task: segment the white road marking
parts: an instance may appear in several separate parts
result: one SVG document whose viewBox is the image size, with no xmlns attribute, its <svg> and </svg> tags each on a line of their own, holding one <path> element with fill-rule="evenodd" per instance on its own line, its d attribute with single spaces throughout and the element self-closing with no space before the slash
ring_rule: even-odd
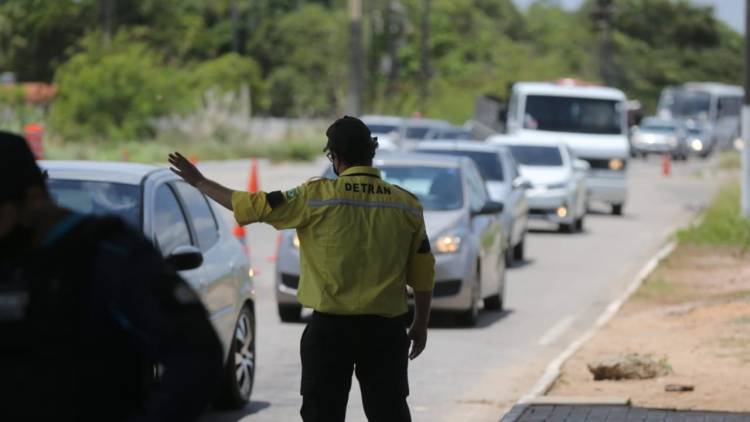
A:
<svg viewBox="0 0 750 422">
<path fill-rule="evenodd" d="M 633 281 L 629 284 L 621 296 L 610 304 L 597 320 L 592 328 L 588 330 L 580 337 L 574 341 L 561 353 L 552 361 L 548 365 L 544 373 L 534 386 L 529 393 L 522 397 L 518 402 L 521 404 L 531 402 L 537 397 L 545 394 L 560 375 L 562 365 L 574 354 L 603 326 L 612 319 L 616 313 L 633 293 L 637 290 L 649 274 L 656 268 L 660 261 L 666 257 L 674 250 L 676 243 L 672 241 L 660 249 L 642 268 L 637 274 Z"/>
<path fill-rule="evenodd" d="M 548 330 L 540 339 L 538 343 L 542 346 L 546 346 L 554 342 L 568 330 L 574 321 L 574 317 L 572 315 L 564 318 L 559 321 Z"/>
</svg>

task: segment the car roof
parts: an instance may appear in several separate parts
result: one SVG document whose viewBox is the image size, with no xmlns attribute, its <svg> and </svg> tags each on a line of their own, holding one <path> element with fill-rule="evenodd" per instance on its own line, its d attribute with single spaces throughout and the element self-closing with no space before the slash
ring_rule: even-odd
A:
<svg viewBox="0 0 750 422">
<path fill-rule="evenodd" d="M 744 95 L 744 91 L 743 87 L 735 85 L 731 85 L 723 83 L 713 82 L 688 82 L 679 87 L 688 90 L 692 90 L 708 92 L 713 95 L 740 96 Z"/>
<path fill-rule="evenodd" d="M 390 124 L 399 126 L 403 123 L 404 119 L 403 117 L 387 115 L 362 115 L 361 120 L 366 124 Z"/>
<path fill-rule="evenodd" d="M 441 129 L 455 127 L 447 121 L 439 119 L 419 118 L 404 118 L 404 124 L 408 127 L 425 127 Z"/>
<path fill-rule="evenodd" d="M 383 166 L 401 165 L 408 166 L 439 167 L 447 167 L 452 168 L 461 167 L 463 161 L 471 161 L 466 157 L 437 154 L 412 153 L 393 153 L 385 154 L 375 157 L 374 162 L 374 166 L 378 167 Z"/>
<path fill-rule="evenodd" d="M 75 161 L 44 160 L 39 162 L 40 167 L 48 172 L 50 178 L 59 179 L 98 181 L 136 185 L 140 184 L 146 177 L 154 173 L 163 172 L 170 172 L 165 168 L 152 165 L 122 162 Z"/>
<path fill-rule="evenodd" d="M 590 85 L 585 86 L 560 84 L 551 82 L 518 82 L 513 85 L 513 92 L 517 92 L 527 95 L 538 95 L 587 98 L 598 99 L 625 100 L 626 96 L 621 90 L 609 87 Z"/>
<path fill-rule="evenodd" d="M 515 135 L 511 136 L 507 135 L 494 135 L 488 138 L 485 142 L 503 145 L 516 145 L 539 146 L 560 147 L 565 144 L 561 141 L 557 141 L 550 139 L 535 137 L 531 134 L 526 135 Z"/>
<path fill-rule="evenodd" d="M 423 141 L 417 144 L 417 149 L 445 150 L 448 151 L 454 150 L 465 151 L 488 152 L 497 152 L 503 147 L 499 144 L 489 144 L 481 141 L 461 140 L 432 140 L 430 141 Z"/>
</svg>

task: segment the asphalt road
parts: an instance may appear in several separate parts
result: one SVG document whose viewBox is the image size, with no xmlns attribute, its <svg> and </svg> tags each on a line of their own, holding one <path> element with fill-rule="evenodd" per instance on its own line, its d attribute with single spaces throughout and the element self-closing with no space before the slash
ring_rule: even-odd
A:
<svg viewBox="0 0 750 422">
<path fill-rule="evenodd" d="M 677 228 L 686 224 L 707 204 L 720 183 L 710 162 L 694 160 L 687 164 L 675 163 L 671 177 L 662 177 L 659 161 L 653 158 L 647 162 L 633 162 L 629 169 L 629 199 L 622 217 L 611 216 L 596 208 L 586 217 L 584 233 L 560 234 L 543 224 L 536 224 L 527 241 L 527 261 L 509 271 L 506 290 L 506 309 L 503 313 L 483 312 L 477 328 L 456 328 L 438 318 L 430 329 L 427 350 L 410 365 L 411 407 L 414 421 L 495 421 L 532 387 L 548 362 L 588 328 L 648 260 Z M 270 226 L 254 225 L 247 230 L 256 279 L 258 333 L 256 378 L 251 404 L 240 412 L 210 412 L 201 421 L 299 421 L 298 411 L 301 404 L 299 393 L 299 339 L 305 324 L 282 324 L 277 317 L 273 289 L 273 259 L 277 233 Z M 288 189 L 321 172 L 326 163 L 322 160 L 311 164 L 274 165 L 260 161 L 260 187 L 267 191 Z M 233 161 L 200 164 L 208 176 L 238 190 L 247 187 L 249 161 Z M 347 421 L 365 421 L 356 381 L 351 392 Z"/>
</svg>

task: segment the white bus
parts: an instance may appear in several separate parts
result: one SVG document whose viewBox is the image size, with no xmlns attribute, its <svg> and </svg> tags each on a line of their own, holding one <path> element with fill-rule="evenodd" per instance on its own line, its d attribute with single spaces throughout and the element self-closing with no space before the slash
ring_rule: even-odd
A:
<svg viewBox="0 0 750 422">
<path fill-rule="evenodd" d="M 712 82 L 691 82 L 675 87 L 667 87 L 662 90 L 658 106 L 659 116 L 666 117 L 684 119 L 692 124 L 701 127 L 704 134 L 704 147 L 706 154 L 715 148 L 724 149 L 732 147 L 735 140 L 740 137 L 740 117 L 744 94 L 744 89 L 738 86 Z"/>
<path fill-rule="evenodd" d="M 508 106 L 506 126 L 508 135 L 524 139 L 546 139 L 566 143 L 578 159 L 587 161 L 590 166 L 587 176 L 587 186 L 590 199 L 600 201 L 610 205 L 612 214 L 621 215 L 627 197 L 626 172 L 629 148 L 627 130 L 626 96 L 622 91 L 612 88 L 585 84 L 571 80 L 563 80 L 556 82 L 519 82 L 514 84 Z"/>
</svg>

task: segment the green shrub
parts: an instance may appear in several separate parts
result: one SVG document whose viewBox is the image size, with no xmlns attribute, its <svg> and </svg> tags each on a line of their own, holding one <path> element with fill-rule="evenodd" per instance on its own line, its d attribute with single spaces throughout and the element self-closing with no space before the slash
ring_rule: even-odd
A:
<svg viewBox="0 0 750 422">
<path fill-rule="evenodd" d="M 740 189 L 738 183 L 734 183 L 722 189 L 710 207 L 706 210 L 700 223 L 689 228 L 678 232 L 677 236 L 679 243 L 686 244 L 717 246 L 738 246 L 744 249 L 750 248 L 750 220 L 743 218 L 740 213 Z"/>
<path fill-rule="evenodd" d="M 189 71 L 187 78 L 194 95 L 200 97 L 207 91 L 211 89 L 217 89 L 221 92 L 238 92 L 244 84 L 249 87 L 251 103 L 254 109 L 263 109 L 267 108 L 268 99 L 266 93 L 266 89 L 260 67 L 256 61 L 249 57 L 244 57 L 234 53 L 228 53 L 214 59 L 202 62 Z"/>
<path fill-rule="evenodd" d="M 154 133 L 151 120 L 174 110 L 183 99 L 180 93 L 181 85 L 176 71 L 163 65 L 160 55 L 143 43 L 127 41 L 125 35 L 118 36 L 106 47 L 100 44 L 98 34 L 93 34 L 82 42 L 83 50 L 75 54 L 58 69 L 55 80 L 59 88 L 59 95 L 51 109 L 51 122 L 53 129 L 65 139 L 73 141 L 83 139 L 129 140 L 151 138 Z"/>
</svg>

